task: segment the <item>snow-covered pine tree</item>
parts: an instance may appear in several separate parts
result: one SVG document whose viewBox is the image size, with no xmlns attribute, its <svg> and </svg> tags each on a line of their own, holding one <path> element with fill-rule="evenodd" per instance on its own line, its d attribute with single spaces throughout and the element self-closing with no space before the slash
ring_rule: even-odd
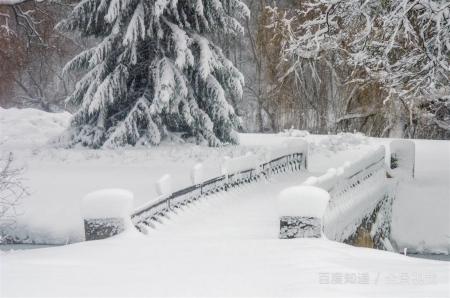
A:
<svg viewBox="0 0 450 298">
<path fill-rule="evenodd" d="M 142 144 L 159 144 L 162 137 L 172 132 L 182 132 L 184 137 L 195 137 L 197 143 L 206 143 L 211 146 L 219 146 L 225 142 L 238 143 L 238 137 L 235 130 L 241 123 L 226 99 L 227 94 L 242 96 L 243 76 L 224 55 L 219 47 L 215 46 L 208 37 L 226 34 L 242 34 L 244 29 L 236 19 L 249 16 L 249 9 L 240 0 L 83 0 L 76 7 L 71 18 L 58 26 L 64 30 L 79 30 L 83 35 L 102 39 L 97 46 L 81 53 L 67 64 L 63 71 L 87 69 L 86 75 L 77 83 L 75 92 L 66 100 L 81 106 L 74 116 L 69 129 L 52 141 L 69 147 L 79 143 L 94 148 Z"/>
</svg>

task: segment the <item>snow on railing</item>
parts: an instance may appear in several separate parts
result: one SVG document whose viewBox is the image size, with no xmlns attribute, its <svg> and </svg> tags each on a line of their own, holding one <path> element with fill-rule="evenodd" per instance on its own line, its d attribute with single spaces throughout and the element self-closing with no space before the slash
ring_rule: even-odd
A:
<svg viewBox="0 0 450 298">
<path fill-rule="evenodd" d="M 271 148 L 269 161 L 259 165 L 256 158 L 252 153 L 248 153 L 244 156 L 232 158 L 227 157 L 223 158 L 220 166 L 221 176 L 202 182 L 203 172 L 203 167 L 200 165 L 196 165 L 190 174 L 194 185 L 178 191 L 170 193 L 170 179 L 168 175 L 164 175 L 157 183 L 156 186 L 159 197 L 137 208 L 131 216 L 132 222 L 139 230 L 142 224 L 151 225 L 149 220 L 157 220 L 157 216 L 163 216 L 168 212 L 174 209 L 192 202 L 202 197 L 221 191 L 226 191 L 230 188 L 236 187 L 246 183 L 256 182 L 264 177 L 268 178 L 272 175 L 290 170 L 295 171 L 302 169 L 306 169 L 306 163 L 308 148 L 307 142 L 302 140 L 296 140 L 292 141 L 288 140 L 278 147 Z"/>
<path fill-rule="evenodd" d="M 324 218 L 324 233 L 329 239 L 342 242 L 354 234 L 364 218 L 371 214 L 382 199 L 390 196 L 394 185 L 396 185 L 386 178 L 385 146 L 381 146 L 376 152 L 372 151 L 360 159 L 352 163 L 347 162 L 341 167 L 337 169 L 331 168 L 323 176 L 317 177 L 311 177 L 302 184 L 304 186 L 315 186 L 324 189 L 330 193 L 330 200 Z"/>
<path fill-rule="evenodd" d="M 308 152 L 308 143 L 303 140 L 285 140 L 280 147 L 268 147 L 269 157 L 269 161 L 260 165 L 260 173 L 269 176 L 272 174 L 276 174 L 285 169 L 285 167 L 295 167 L 307 169 L 307 154 L 303 154 Z M 294 168 L 290 169 L 294 171 Z"/>
</svg>

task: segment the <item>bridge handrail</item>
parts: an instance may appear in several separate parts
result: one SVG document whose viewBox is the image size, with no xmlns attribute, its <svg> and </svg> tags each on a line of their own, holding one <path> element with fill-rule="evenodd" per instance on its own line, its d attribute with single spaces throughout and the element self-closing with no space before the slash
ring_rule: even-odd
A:
<svg viewBox="0 0 450 298">
<path fill-rule="evenodd" d="M 268 178 L 272 175 L 288 169 L 295 170 L 299 170 L 305 167 L 308 147 L 305 141 L 301 141 L 305 143 L 296 142 L 294 145 L 288 145 L 272 148 L 272 152 L 282 152 L 288 155 L 279 156 L 279 155 L 265 163 L 258 165 L 256 158 L 249 154 L 243 156 L 225 160 L 225 171 L 221 169 L 223 175 L 214 178 L 199 184 L 190 186 L 174 192 L 170 195 L 162 195 L 151 201 L 138 207 L 131 216 L 133 224 L 138 227 L 139 223 L 144 222 L 151 218 L 156 219 L 156 216 L 162 215 L 176 207 L 194 201 L 203 196 L 208 195 L 223 190 L 227 191 L 229 188 L 234 187 L 260 179 L 264 177 Z M 229 173 L 226 169 L 228 165 L 232 165 L 232 169 Z M 241 162 L 243 166 L 238 163 Z"/>
<path fill-rule="evenodd" d="M 361 158 L 351 163 L 346 161 L 343 166 L 336 169 L 331 167 L 324 175 L 317 177 L 310 177 L 301 185 L 308 186 L 314 186 L 319 187 L 330 192 L 333 191 L 337 184 L 341 183 L 354 177 L 362 173 L 366 169 L 372 168 L 373 166 L 384 162 L 385 156 L 385 146 L 381 146 L 375 151 L 371 151 Z"/>
<path fill-rule="evenodd" d="M 350 235 L 357 226 L 356 224 L 365 216 L 374 209 L 377 205 L 390 191 L 390 184 L 386 176 L 385 149 L 382 145 L 378 150 L 370 152 L 355 162 L 347 162 L 341 167 L 337 169 L 331 168 L 323 175 L 319 177 L 311 177 L 305 181 L 302 185 L 316 186 L 330 192 L 330 200 L 324 218 L 324 231 L 328 238 L 332 240 L 343 241 Z"/>
</svg>

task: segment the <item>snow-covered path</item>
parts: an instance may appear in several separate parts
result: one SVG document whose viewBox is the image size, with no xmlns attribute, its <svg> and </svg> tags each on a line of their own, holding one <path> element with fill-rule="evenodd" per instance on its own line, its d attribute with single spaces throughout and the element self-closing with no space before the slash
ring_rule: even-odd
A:
<svg viewBox="0 0 450 298">
<path fill-rule="evenodd" d="M 105 240 L 73 244 L 63 247 L 7 253 L 1 253 L 1 296 L 165 296 L 180 295 L 185 296 L 230 295 L 297 296 L 378 296 L 382 295 L 399 296 L 449 296 L 449 263 L 411 258 L 388 252 L 364 248 L 357 248 L 323 239 L 301 239 L 281 240 L 277 238 L 279 223 L 275 203 L 275 199 L 280 190 L 286 187 L 299 184 L 312 173 L 296 173 L 280 176 L 269 182 L 263 182 L 206 198 L 165 219 L 148 236 L 132 231 Z M 388 284 L 390 276 L 398 276 L 406 274 L 409 284 Z M 419 274 L 424 283 L 415 285 L 413 277 Z M 425 284 L 426 275 L 432 283 Z"/>
</svg>

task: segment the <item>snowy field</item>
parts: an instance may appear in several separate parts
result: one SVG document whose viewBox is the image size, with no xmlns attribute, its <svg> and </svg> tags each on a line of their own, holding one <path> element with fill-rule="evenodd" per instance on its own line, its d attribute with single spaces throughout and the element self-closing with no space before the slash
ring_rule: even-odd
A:
<svg viewBox="0 0 450 298">
<path fill-rule="evenodd" d="M 383 145 L 389 150 L 390 139 L 367 138 L 358 134 L 345 134 L 338 136 L 309 135 L 304 137 L 310 144 L 309 171 L 246 187 L 228 194 L 206 199 L 168 219 L 149 236 L 129 234 L 106 240 L 38 250 L 1 253 L 2 295 L 62 296 L 99 295 L 130 296 L 153 295 L 334 295 L 342 296 L 359 295 L 372 296 L 387 295 L 418 296 L 449 295 L 449 263 L 414 259 L 391 253 L 353 247 L 324 240 L 303 240 L 282 241 L 277 239 L 278 219 L 274 206 L 277 194 L 286 187 L 298 185 L 311 175 L 320 175 L 330 167 L 337 167 Z M 284 135 L 241 134 L 241 145 L 218 148 L 203 147 L 166 140 L 161 146 L 152 148 L 127 148 L 114 150 L 60 149 L 45 146 L 46 140 L 58 134 L 67 126 L 70 114 L 49 114 L 34 110 L 0 109 L 1 140 L 7 139 L 0 151 L 13 151 L 17 158 L 17 165 L 26 162 L 28 183 L 34 192 L 19 208 L 24 212 L 16 236 L 29 237 L 39 243 L 61 244 L 84 241 L 83 221 L 80 214 L 81 199 L 89 192 L 104 188 L 123 188 L 134 192 L 136 207 L 156 197 L 155 182 L 166 173 L 171 174 L 174 189 L 190 186 L 189 171 L 198 162 L 203 162 L 206 180 L 219 175 L 219 160 L 225 156 L 240 156 L 251 150 L 261 161 L 266 157 L 266 147 L 278 144 L 291 137 Z M 416 178 L 412 181 L 402 181 L 393 208 L 392 237 L 398 248 L 408 247 L 409 252 L 448 253 L 450 249 L 449 215 L 450 145 L 448 141 L 416 141 Z M 360 283 L 332 284 L 331 279 L 341 273 L 358 276 L 369 274 L 369 284 Z M 411 278 L 408 285 L 388 284 L 389 273 L 398 276 L 406 273 Z M 414 284 L 412 277 L 420 273 L 423 279 L 428 272 L 435 284 Z M 330 284 L 320 284 L 326 276 L 330 277 Z"/>
</svg>

